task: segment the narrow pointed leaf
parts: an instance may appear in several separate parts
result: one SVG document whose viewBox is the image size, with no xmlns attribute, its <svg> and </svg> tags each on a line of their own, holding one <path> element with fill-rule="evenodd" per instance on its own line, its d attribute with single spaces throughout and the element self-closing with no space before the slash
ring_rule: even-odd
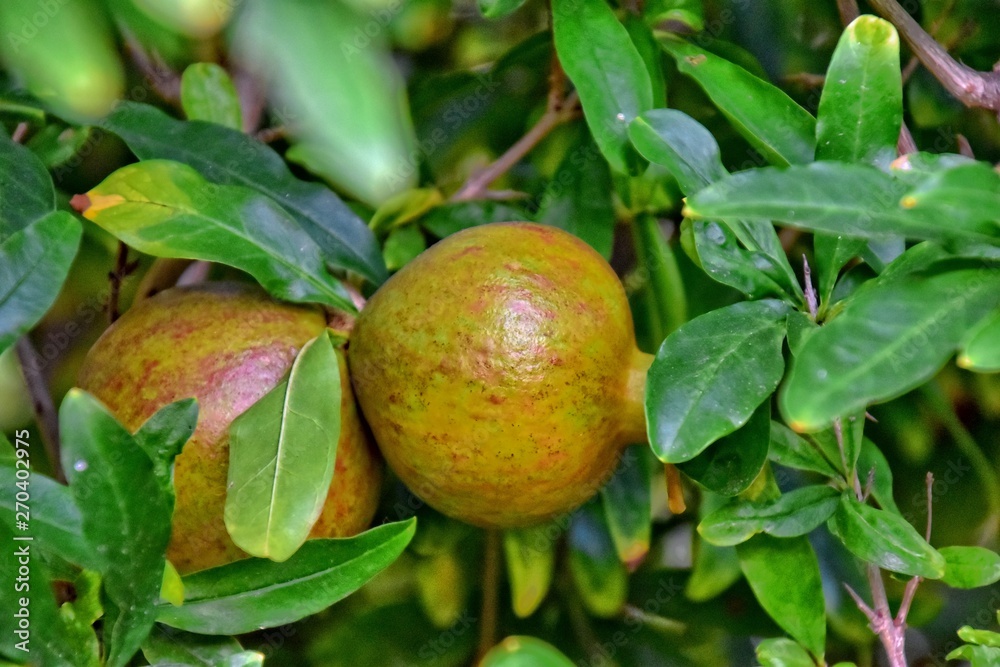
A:
<svg viewBox="0 0 1000 667">
<path fill-rule="evenodd" d="M 303 347 L 292 366 L 289 377 L 236 419 L 230 427 L 231 444 L 225 512 L 226 527 L 234 542 L 249 554 L 281 562 L 286 560 L 302 545 L 322 510 L 333 476 L 340 430 L 341 383 L 339 362 L 328 333 L 324 332 Z"/>
<path fill-rule="evenodd" d="M 917 386 L 932 376 L 955 351 L 968 328 L 1000 304 L 1000 269 L 983 267 L 976 269 L 959 269 L 927 277 L 913 276 L 868 291 L 852 300 L 838 317 L 808 338 L 794 361 L 779 401 L 784 418 L 795 430 L 814 431 L 831 424 L 837 416 L 864 409 L 868 404 L 893 398 Z"/>
<path fill-rule="evenodd" d="M 415 532 L 416 520 L 411 520 L 383 525 L 351 538 L 309 540 L 285 563 L 253 558 L 206 570 L 184 577 L 185 603 L 181 608 L 162 604 L 157 608 L 159 621 L 173 627 L 197 633 L 227 635 L 247 633 L 263 628 L 280 626 L 319 612 L 355 591 L 394 561 L 403 551 Z"/>
<path fill-rule="evenodd" d="M 851 492 L 844 492 L 839 505 L 829 522 L 829 528 L 855 556 L 890 571 L 911 576 L 919 576 L 929 579 L 940 579 L 946 573 L 946 561 L 943 555 L 926 542 L 908 522 L 899 515 L 860 503 L 852 497 Z"/>
<path fill-rule="evenodd" d="M 181 81 L 181 101 L 186 117 L 190 120 L 197 120 L 215 123 L 237 130 L 242 128 L 242 118 L 239 99 L 234 85 L 225 69 L 214 63 L 193 63 L 185 69 Z"/>
<path fill-rule="evenodd" d="M 864 14 L 853 21 L 842 34 L 828 69 L 817 115 L 817 160 L 836 160 L 865 163 L 885 168 L 896 155 L 896 145 L 902 120 L 902 88 L 899 58 L 899 39 L 893 26 L 882 19 Z M 832 293 L 839 270 L 865 247 L 865 240 L 839 235 L 818 234 L 814 240 L 821 299 L 826 303 Z"/>
<path fill-rule="evenodd" d="M 713 544 L 720 546 L 730 546 L 741 543 L 758 533 L 765 532 L 776 537 L 793 537 L 807 534 L 827 520 L 839 505 L 840 495 L 833 487 L 815 485 L 800 488 L 785 494 L 772 503 L 764 504 L 741 501 L 724 506 L 703 519 L 697 528 L 700 535 Z"/>
<path fill-rule="evenodd" d="M 784 538 L 758 535 L 736 547 L 744 574 L 758 601 L 776 623 L 797 641 L 816 656 L 822 656 L 825 650 L 826 618 L 823 593 L 817 557 L 806 537 Z"/>
<path fill-rule="evenodd" d="M 45 314 L 56 300 L 76 255 L 82 235 L 82 226 L 72 215 L 64 211 L 54 211 L 20 229 L 0 242 L 0 353 L 14 343 L 18 337 L 30 330 Z"/>
<path fill-rule="evenodd" d="M 865 438 L 857 462 L 857 468 L 859 479 L 866 484 L 868 479 L 872 479 L 871 495 L 883 509 L 897 514 L 901 514 L 893 496 L 893 476 L 889 464 L 881 450 L 871 441 Z"/>
<path fill-rule="evenodd" d="M 598 146 L 614 171 L 625 174 L 636 174 L 643 170 L 645 163 L 632 147 L 627 134 L 628 125 L 638 115 L 652 108 L 653 101 L 650 77 L 646 66 L 623 25 L 619 22 L 611 8 L 602 0 L 555 0 L 552 5 L 553 31 L 556 51 L 567 74 L 577 90 L 587 123 Z"/>
<path fill-rule="evenodd" d="M 626 568 L 619 560 L 602 511 L 597 501 L 592 500 L 572 514 L 568 533 L 569 555 L 569 570 L 584 605 L 591 614 L 600 617 L 611 617 L 619 613 L 626 600 L 628 589 L 628 574 Z"/>
<path fill-rule="evenodd" d="M 823 454 L 822 450 L 811 443 L 782 424 L 772 421 L 771 426 L 770 459 L 775 462 L 791 468 L 816 472 L 832 478 L 838 475 L 840 466 L 836 465 Z"/>
<path fill-rule="evenodd" d="M 748 420 L 758 406 L 774 391 L 784 371 L 782 352 L 787 306 L 778 301 L 765 300 L 738 304 L 717 310 L 692 320 L 670 335 L 661 347 L 648 374 L 646 393 L 646 412 L 650 441 L 654 451 L 662 461 L 674 463 L 691 460 L 717 439 L 736 430 Z"/>
<path fill-rule="evenodd" d="M 818 162 L 805 167 L 796 166 L 785 169 L 763 168 L 737 173 L 689 197 L 684 215 L 695 218 L 774 220 L 786 225 L 816 231 L 875 239 L 884 239 L 899 235 L 909 238 L 937 240 L 960 239 L 995 244 L 999 242 L 995 224 L 987 220 L 963 217 L 956 219 L 943 218 L 938 214 L 927 214 L 916 206 L 906 209 L 899 203 L 907 192 L 906 185 L 876 168 L 865 165 L 836 162 Z"/>
<path fill-rule="evenodd" d="M 740 134 L 770 162 L 776 165 L 803 164 L 812 161 L 815 149 L 815 119 L 779 88 L 755 76 L 743 68 L 692 44 L 668 37 L 660 39 L 661 45 L 675 60 L 680 71 L 694 79 Z"/>
<path fill-rule="evenodd" d="M 167 546 L 170 537 L 173 500 L 161 487 L 151 460 L 128 432 L 91 396 L 79 390 L 71 390 L 60 408 L 60 430 L 63 439 L 62 464 L 81 513 L 83 529 L 89 543 L 102 558 L 101 572 L 104 577 L 106 594 L 112 603 L 106 610 L 105 637 L 109 647 L 107 662 L 113 667 L 125 666 L 152 628 L 155 616 L 154 605 L 159 596 Z"/>
<path fill-rule="evenodd" d="M 537 609 L 547 594 L 551 585 L 555 566 L 555 553 L 558 540 L 562 533 L 560 527 L 552 522 L 536 526 L 504 530 L 503 543 L 505 558 L 510 585 L 513 611 L 520 618 L 528 617 Z"/>
<path fill-rule="evenodd" d="M 729 174 L 722 165 L 720 150 L 714 137 L 699 123 L 683 112 L 670 109 L 655 109 L 641 115 L 629 125 L 629 137 L 639 152 L 650 161 L 667 167 L 685 194 L 691 195 Z M 772 281 L 782 286 L 791 294 L 801 296 L 801 291 L 772 225 L 766 221 L 751 221 L 729 220 L 728 224 L 738 239 L 748 249 L 746 258 L 724 256 L 723 252 L 709 253 L 713 248 L 705 248 L 704 243 L 698 249 L 704 269 L 717 279 L 741 289 L 748 285 L 763 286 Z M 732 283 L 740 277 L 739 287 Z"/>
<path fill-rule="evenodd" d="M 633 569 L 641 562 L 649 550 L 651 531 L 651 491 L 650 478 L 651 474 L 648 450 L 637 452 L 632 447 L 620 457 L 618 469 L 601 490 L 605 518 L 620 561 Z"/>
<path fill-rule="evenodd" d="M 196 399 L 190 398 L 174 402 L 160 409 L 142 425 L 134 435 L 137 443 L 147 454 L 154 464 L 154 472 L 166 491 L 172 496 L 173 492 L 171 471 L 173 462 L 194 432 L 198 415 L 198 405 Z"/>
<path fill-rule="evenodd" d="M 283 209 L 269 199 L 248 188 L 213 184 L 203 179 L 197 171 L 181 163 L 163 160 L 150 160 L 124 167 L 113 173 L 78 202 L 85 216 L 132 247 L 155 256 L 197 259 L 230 264 L 251 274 L 274 296 L 295 302 L 317 302 L 354 312 L 354 306 L 345 289 L 326 269 L 319 248 Z"/>
<path fill-rule="evenodd" d="M 896 145 L 902 118 L 902 91 L 899 56 L 899 38 L 893 25 L 875 16 L 863 15 L 854 20 L 842 34 L 828 69 L 817 115 L 816 128 L 817 142 L 816 159 L 864 163 L 885 167 L 896 157 Z"/>
<path fill-rule="evenodd" d="M 242 185 L 269 197 L 284 208 L 321 248 L 323 261 L 332 268 L 354 271 L 378 286 L 388 276 L 374 237 L 365 223 L 330 190 L 320 184 L 305 182 L 294 177 L 282 158 L 268 146 L 236 130 L 199 121 L 189 122 L 178 121 L 152 106 L 131 102 L 122 102 L 101 122 L 101 126 L 119 136 L 141 160 L 166 159 L 182 162 L 195 169 L 207 180 L 222 185 Z"/>
</svg>

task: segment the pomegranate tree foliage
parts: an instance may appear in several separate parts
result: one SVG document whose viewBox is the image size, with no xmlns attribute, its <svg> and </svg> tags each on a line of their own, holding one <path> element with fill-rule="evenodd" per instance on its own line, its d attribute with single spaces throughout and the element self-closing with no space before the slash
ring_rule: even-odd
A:
<svg viewBox="0 0 1000 667">
<path fill-rule="evenodd" d="M 434 0 L 317 0 L 163 3 L 146 0 L 23 1 L 0 4 L 0 314 L 0 351 L 25 365 L 32 397 L 13 369 L 0 378 L 4 404 L 29 405 L 51 389 L 59 410 L 0 412 L 0 540 L 0 655 L 16 664 L 69 665 L 183 664 L 452 665 L 630 665 L 749 664 L 801 666 L 870 661 L 872 646 L 915 637 L 905 659 L 1000 664 L 998 417 L 1000 337 L 1000 137 L 995 110 L 963 109 L 911 55 L 912 30 L 869 14 L 841 22 L 835 3 L 668 0 L 613 4 L 600 0 L 481 0 L 477 6 Z M 396 481 L 385 491 L 379 526 L 353 538 L 304 541 L 328 485 L 337 449 L 290 457 L 283 443 L 336 442 L 340 420 L 315 399 L 338 364 L 324 335 L 281 387 L 239 421 L 246 452 L 230 471 L 229 530 L 256 557 L 181 577 L 164 558 L 173 503 L 172 462 L 195 427 L 197 404 L 176 402 L 130 434 L 93 397 L 71 387 L 75 360 L 107 323 L 100 308 L 135 294 L 134 258 L 145 272 L 154 257 L 210 261 L 216 275 L 246 274 L 278 298 L 356 311 L 356 294 L 367 295 L 435 240 L 473 225 L 527 219 L 565 228 L 614 261 L 629 295 L 640 345 L 656 355 L 645 389 L 649 445 L 627 450 L 614 477 L 583 508 L 547 524 L 490 535 L 440 516 Z M 925 1 L 907 9 L 970 67 L 986 72 L 1000 56 L 1000 16 L 989 0 Z M 61 430 L 61 461 L 48 459 L 55 434 Z M 889 647 L 889 664 L 903 664 L 903 652 Z"/>
</svg>

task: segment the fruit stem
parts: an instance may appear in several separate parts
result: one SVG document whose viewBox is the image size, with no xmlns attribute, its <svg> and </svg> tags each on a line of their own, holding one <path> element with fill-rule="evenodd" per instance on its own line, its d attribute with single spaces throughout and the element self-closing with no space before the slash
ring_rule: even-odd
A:
<svg viewBox="0 0 1000 667">
<path fill-rule="evenodd" d="M 485 532 L 482 603 L 480 618 L 479 641 L 477 657 L 481 658 L 497 643 L 498 629 L 501 544 L 501 535 L 499 530 L 488 528 Z"/>
<path fill-rule="evenodd" d="M 645 398 L 646 378 L 650 367 L 654 359 L 653 355 L 648 354 L 636 349 L 629 364 L 625 398 L 625 406 L 622 425 L 622 442 L 624 446 L 640 443 L 648 443 L 648 438 L 645 414 Z"/>
</svg>

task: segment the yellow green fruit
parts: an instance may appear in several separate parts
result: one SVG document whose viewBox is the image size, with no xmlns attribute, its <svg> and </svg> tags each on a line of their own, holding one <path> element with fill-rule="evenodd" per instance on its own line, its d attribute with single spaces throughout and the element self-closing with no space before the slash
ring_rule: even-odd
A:
<svg viewBox="0 0 1000 667">
<path fill-rule="evenodd" d="M 347 353 L 360 406 L 389 465 L 415 493 L 444 514 L 485 527 L 527 526 L 570 511 L 595 493 L 609 477 L 624 446 L 646 440 L 643 400 L 646 373 L 653 358 L 637 350 L 629 308 L 621 282 L 604 259 L 579 239 L 556 228 L 525 223 L 502 223 L 471 228 L 442 240 L 400 270 L 368 301 L 357 321 Z"/>
<path fill-rule="evenodd" d="M 285 378 L 300 348 L 323 331 L 327 322 L 321 309 L 280 303 L 253 287 L 232 283 L 214 283 L 196 287 L 170 289 L 137 304 L 108 329 L 89 352 L 80 372 L 79 386 L 99 398 L 127 428 L 133 431 L 164 405 L 189 397 L 198 398 L 199 413 L 196 431 L 175 462 L 176 502 L 168 557 L 182 574 L 222 564 L 247 556 L 229 538 L 223 519 L 226 493 L 230 423 Z M 309 536 L 330 537 L 354 535 L 368 526 L 377 506 L 383 470 L 380 458 L 357 412 L 345 363 L 341 363 L 342 423 L 334 477 L 322 512 Z"/>
</svg>

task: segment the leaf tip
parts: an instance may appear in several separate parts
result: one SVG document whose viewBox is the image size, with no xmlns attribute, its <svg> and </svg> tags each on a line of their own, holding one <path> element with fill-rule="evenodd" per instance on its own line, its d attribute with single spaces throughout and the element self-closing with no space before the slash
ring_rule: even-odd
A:
<svg viewBox="0 0 1000 667">
<path fill-rule="evenodd" d="M 101 195 L 96 195 L 92 197 L 88 193 L 75 195 L 70 202 L 71 206 L 80 213 L 87 219 L 93 221 L 99 212 L 125 202 L 125 198 L 119 194 Z"/>
<path fill-rule="evenodd" d="M 916 206 L 918 201 L 916 197 L 912 195 L 908 195 L 901 198 L 900 204 L 903 208 L 910 209 Z"/>
</svg>

